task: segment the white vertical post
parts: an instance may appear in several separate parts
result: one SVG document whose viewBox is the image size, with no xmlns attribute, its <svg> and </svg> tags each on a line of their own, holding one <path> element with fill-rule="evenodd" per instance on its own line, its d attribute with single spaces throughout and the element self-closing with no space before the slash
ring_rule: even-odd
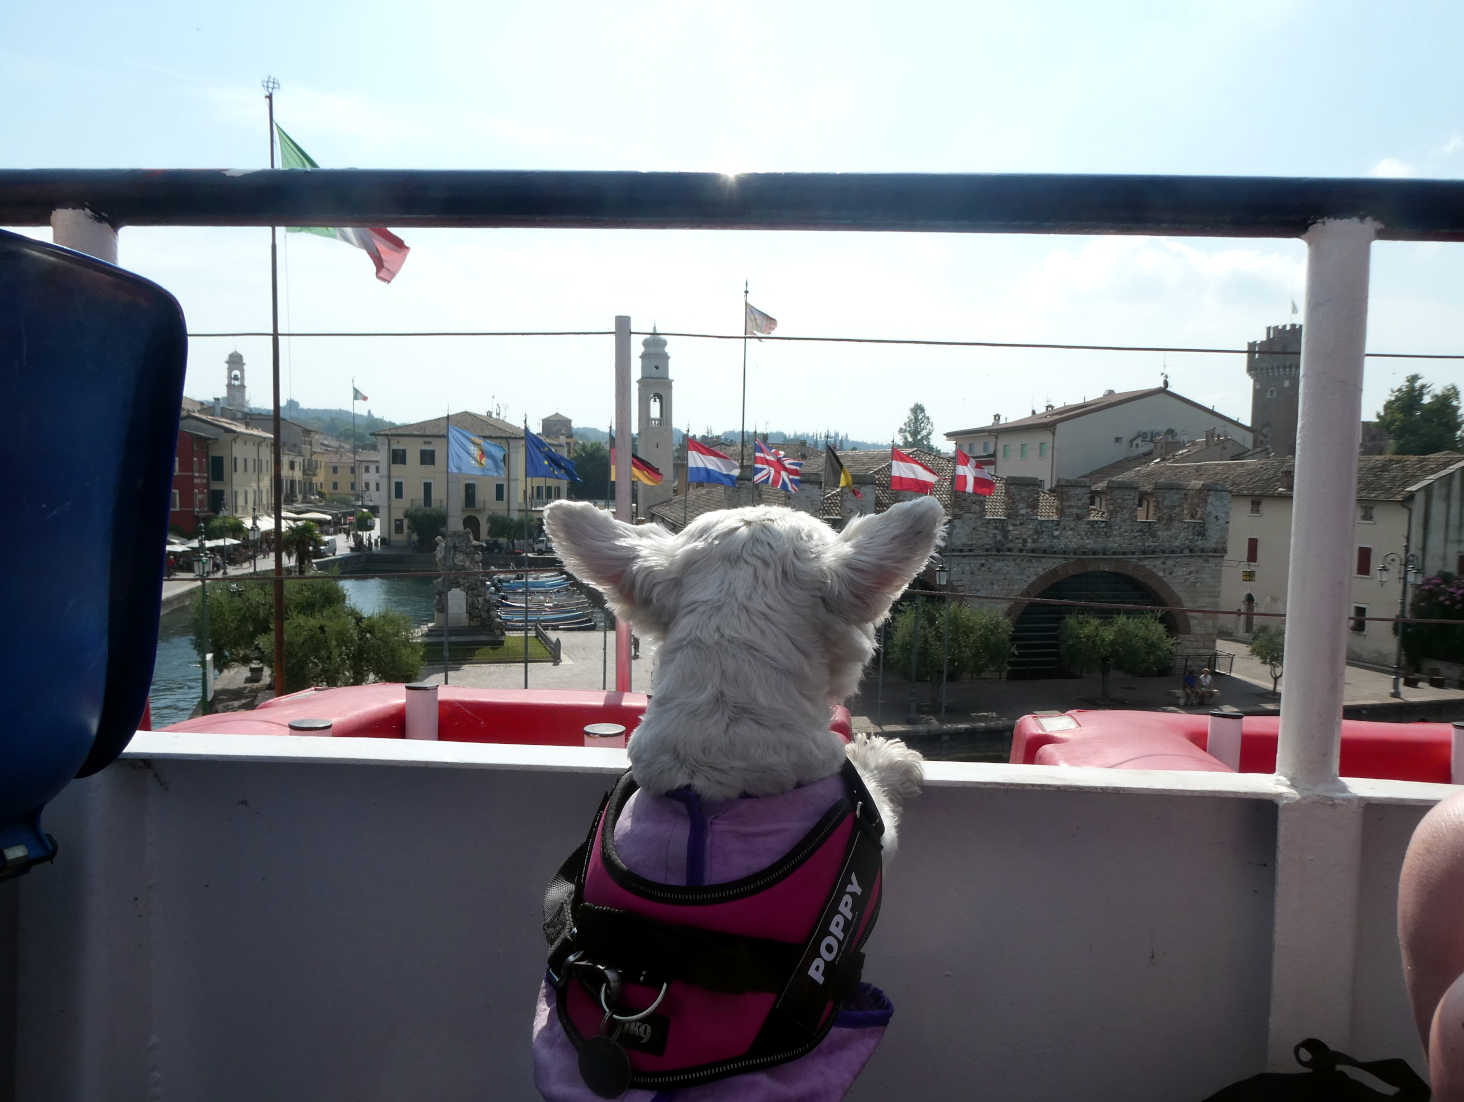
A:
<svg viewBox="0 0 1464 1102">
<path fill-rule="evenodd" d="M 1277 770 L 1301 791 L 1336 784 L 1347 634 L 1346 619 L 1354 552 L 1354 519 L 1369 272 L 1369 251 L 1377 229 L 1372 221 L 1345 220 L 1317 222 L 1308 232 L 1308 280 L 1302 352 L 1289 574 L 1285 636 L 1285 685 L 1282 699 Z"/>
<path fill-rule="evenodd" d="M 1464 784 L 1464 721 L 1454 721 L 1451 726 L 1452 743 L 1451 748 L 1451 784 Z"/>
<path fill-rule="evenodd" d="M 425 740 L 437 740 L 439 727 L 438 689 L 435 683 L 425 682 L 405 684 L 404 736 L 408 739 Z"/>
<path fill-rule="evenodd" d="M 83 209 L 70 208 L 53 211 L 51 221 L 54 244 L 85 253 L 111 264 L 117 264 L 117 231 L 108 222 Z"/>
<path fill-rule="evenodd" d="M 1243 716 L 1239 713 L 1217 711 L 1210 712 L 1207 736 L 1206 752 L 1235 771 L 1239 772 L 1242 743 Z"/>
<path fill-rule="evenodd" d="M 614 341 L 615 377 L 616 488 L 615 499 L 615 515 L 620 521 L 630 522 L 632 433 L 631 418 L 631 319 L 627 316 L 616 316 Z M 630 625 L 617 617 L 615 682 L 617 693 L 630 690 L 631 657 Z"/>
<path fill-rule="evenodd" d="M 1345 1050 L 1351 1043 L 1363 805 L 1340 789 L 1338 771 L 1348 609 L 1354 550 L 1354 521 L 1370 253 L 1377 225 L 1367 220 L 1317 222 L 1308 232 L 1308 281 L 1302 355 L 1285 641 L 1286 663 L 1276 770 L 1298 793 L 1278 806 L 1268 1050 L 1272 1070 L 1293 1068 L 1292 1047 L 1303 1038 L 1316 1035 Z"/>
</svg>

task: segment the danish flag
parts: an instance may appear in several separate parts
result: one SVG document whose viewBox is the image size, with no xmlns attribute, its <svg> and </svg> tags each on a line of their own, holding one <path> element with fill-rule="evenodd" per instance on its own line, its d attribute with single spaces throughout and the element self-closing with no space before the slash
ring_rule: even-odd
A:
<svg viewBox="0 0 1464 1102">
<path fill-rule="evenodd" d="M 959 492 L 988 496 L 992 494 L 995 488 L 995 479 L 986 467 L 978 464 L 962 450 L 958 448 L 955 455 L 956 463 L 955 489 Z"/>
<path fill-rule="evenodd" d="M 798 490 L 801 476 L 801 461 L 788 459 L 782 452 L 767 448 L 762 441 L 755 441 L 754 474 L 753 482 L 766 484 L 791 493 Z"/>
</svg>

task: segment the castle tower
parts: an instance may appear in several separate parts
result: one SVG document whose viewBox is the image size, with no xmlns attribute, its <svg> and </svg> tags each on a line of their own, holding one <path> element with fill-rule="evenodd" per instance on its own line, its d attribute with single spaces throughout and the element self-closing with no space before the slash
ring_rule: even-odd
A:
<svg viewBox="0 0 1464 1102">
<path fill-rule="evenodd" d="M 226 406 L 232 410 L 248 411 L 245 382 L 244 359 L 238 351 L 232 351 L 226 359 Z"/>
<path fill-rule="evenodd" d="M 641 373 L 637 383 L 638 393 L 638 436 L 636 453 L 661 471 L 664 478 L 660 486 L 639 485 L 637 491 L 641 513 L 673 496 L 673 477 L 674 462 L 673 439 L 672 381 L 669 376 L 669 356 L 666 350 L 666 341 L 653 328 L 653 334 L 644 340 L 641 356 Z"/>
<path fill-rule="evenodd" d="M 1295 456 L 1298 419 L 1302 324 L 1293 323 L 1267 327 L 1265 340 L 1248 342 L 1246 369 L 1253 385 L 1250 425 L 1254 434 L 1254 447 L 1268 446 L 1277 457 Z"/>
</svg>

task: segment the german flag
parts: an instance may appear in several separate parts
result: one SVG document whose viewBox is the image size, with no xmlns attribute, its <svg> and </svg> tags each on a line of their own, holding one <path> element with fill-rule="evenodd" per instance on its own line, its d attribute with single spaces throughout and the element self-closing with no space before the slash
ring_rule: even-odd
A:
<svg viewBox="0 0 1464 1102">
<path fill-rule="evenodd" d="M 631 461 L 631 475 L 632 481 L 654 486 L 662 484 L 663 476 L 659 469 L 632 452 Z M 616 467 L 615 452 L 612 445 L 610 460 L 610 479 L 612 483 L 616 481 Z"/>
</svg>

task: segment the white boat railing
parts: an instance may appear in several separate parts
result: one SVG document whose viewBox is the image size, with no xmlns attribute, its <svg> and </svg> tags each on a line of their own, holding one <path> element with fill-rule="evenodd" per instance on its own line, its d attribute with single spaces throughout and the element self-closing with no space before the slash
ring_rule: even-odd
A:
<svg viewBox="0 0 1464 1102">
<path fill-rule="evenodd" d="M 911 1093 L 910 1074 L 929 1078 L 930 1097 L 950 1095 L 938 1065 L 987 1049 L 972 1036 L 991 1028 L 1007 1052 L 968 1069 L 997 1097 L 1188 1097 L 1159 1087 L 1180 1085 L 1175 1068 L 1225 1052 L 1181 1084 L 1188 1091 L 1221 1065 L 1236 1078 L 1269 1063 L 1289 1067 L 1292 1044 L 1310 1034 L 1364 1054 L 1408 1051 L 1419 1065 L 1384 901 L 1395 897 L 1402 844 L 1440 786 L 1338 780 L 1348 573 L 1373 240 L 1464 240 L 1464 182 L 1240 178 L 320 172 L 0 172 L 0 225 L 51 223 L 58 242 L 114 260 L 119 225 L 390 225 L 1137 233 L 1302 238 L 1309 248 L 1289 597 L 1286 688 L 1275 777 L 1108 773 L 936 766 L 937 793 L 910 816 L 913 869 L 897 872 L 880 952 L 894 955 L 892 971 L 920 979 L 917 1010 L 890 1033 L 898 1065 L 869 1083 Z M 120 1051 L 86 1030 L 82 1040 L 101 1049 L 77 1074 L 103 1084 L 115 1060 L 235 1064 L 253 1014 L 286 1031 L 271 994 L 249 978 L 264 964 L 259 947 L 231 959 L 229 938 L 188 914 L 196 906 L 227 929 L 231 916 L 287 930 L 303 908 L 310 939 L 332 940 L 369 903 L 412 909 L 421 921 L 395 945 L 374 938 L 355 962 L 328 975 L 341 1008 L 353 1018 L 383 972 L 410 988 L 413 958 L 435 960 L 476 944 L 459 928 L 444 940 L 440 923 L 482 923 L 484 912 L 514 907 L 518 917 L 476 931 L 514 950 L 480 945 L 474 961 L 490 973 L 447 1007 L 407 1000 L 411 1012 L 492 1038 L 493 1056 L 521 1067 L 535 888 L 601 782 L 593 751 L 468 763 L 479 752 L 412 745 L 372 748 L 356 769 L 324 762 L 350 750 L 299 740 L 276 754 L 262 741 L 181 746 L 140 735 L 133 765 L 90 783 L 94 834 L 56 868 L 35 873 L 21 887 L 21 1016 L 39 1010 L 27 998 L 101 1018 L 121 1012 L 129 991 L 177 1014 L 175 1034 L 128 1020 L 137 1048 Z M 71 973 L 61 995 L 26 983 L 32 940 L 65 952 L 39 915 L 50 915 L 78 872 L 140 892 L 139 909 L 168 899 L 145 933 L 148 962 L 141 975 L 104 926 L 120 898 L 74 901 L 81 908 Z M 411 828 L 416 815 L 433 818 L 432 829 L 372 857 L 348 795 L 363 775 L 376 795 L 401 801 L 374 842 Z M 438 765 L 492 793 L 488 804 L 464 799 L 452 820 L 418 801 L 432 793 L 405 765 Z M 227 981 L 250 991 L 242 1006 L 209 1000 L 208 1014 L 167 1001 L 173 985 L 197 995 L 184 973 L 226 965 Z M 1104 1054 L 1120 1064 L 1150 1046 L 1122 1096 L 1085 1089 Z M 494 780 L 529 767 L 544 781 L 520 809 L 512 787 Z M 283 935 L 270 936 L 307 983 L 310 953 Z M 476 870 L 495 888 L 456 898 L 449 879 Z M 1002 953 L 973 957 L 997 906 Z M 251 827 L 260 802 L 282 807 L 271 831 Z M 629 319 L 617 318 L 614 356 L 628 362 Z M 1058 867 L 1085 885 L 1062 891 L 1043 871 Z M 1036 1093 L 1010 1077 L 1020 1070 L 1052 1089 Z M 21 1028 L 22 1081 L 35 1040 Z M 1212 869 L 1225 878 L 1217 897 L 1202 890 Z M 336 792 L 318 782 L 323 770 L 350 784 Z M 104 854 L 140 866 L 122 878 Z M 1153 941 L 1147 961 L 1132 955 L 1134 939 Z M 383 771 L 397 778 L 400 791 L 376 791 Z M 344 868 L 325 839 L 349 846 Z M 1139 997 L 1114 993 L 1142 976 Z M 1267 1025 L 1255 1034 L 1244 1023 L 1263 1015 Z M 1099 840 L 1117 837 L 1121 860 Z M 98 992 L 100 1001 L 77 1003 L 71 996 Z"/>
</svg>

